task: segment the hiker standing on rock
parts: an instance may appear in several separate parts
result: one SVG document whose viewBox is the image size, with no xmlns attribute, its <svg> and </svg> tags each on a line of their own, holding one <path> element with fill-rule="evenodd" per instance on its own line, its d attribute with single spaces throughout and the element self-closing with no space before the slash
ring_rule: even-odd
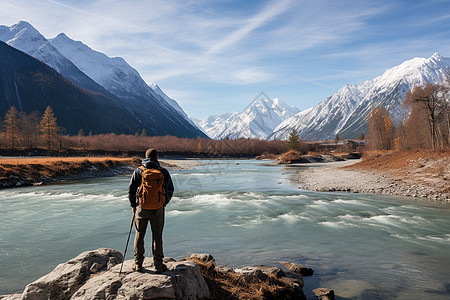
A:
<svg viewBox="0 0 450 300">
<path fill-rule="evenodd" d="M 145 154 L 145 158 L 142 162 L 142 166 L 138 167 L 134 172 L 130 181 L 128 194 L 131 207 L 135 216 L 135 228 L 136 230 L 134 244 L 134 260 L 135 262 L 134 269 L 139 272 L 143 272 L 143 265 L 145 249 L 144 248 L 144 239 L 148 223 L 150 221 L 152 236 L 152 251 L 154 264 L 156 273 L 161 273 L 167 270 L 167 268 L 163 261 L 164 256 L 162 234 L 164 225 L 165 213 L 165 207 L 171 199 L 174 191 L 173 183 L 169 172 L 164 168 L 160 166 L 156 149 L 148 149 Z"/>
</svg>

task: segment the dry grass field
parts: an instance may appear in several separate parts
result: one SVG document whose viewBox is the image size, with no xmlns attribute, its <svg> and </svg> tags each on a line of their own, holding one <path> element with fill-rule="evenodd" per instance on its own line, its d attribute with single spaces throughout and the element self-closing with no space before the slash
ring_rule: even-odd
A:
<svg viewBox="0 0 450 300">
<path fill-rule="evenodd" d="M 51 164 L 56 162 L 73 163 L 79 163 L 84 161 L 97 162 L 113 161 L 124 162 L 129 163 L 132 159 L 128 158 L 106 157 L 87 157 L 89 158 L 83 157 L 46 157 L 38 158 L 32 157 L 30 158 L 0 158 L 0 165 L 25 165 L 29 164 L 36 165 L 34 164 L 46 165 Z"/>
<path fill-rule="evenodd" d="M 118 168 L 132 165 L 136 165 L 140 163 L 140 159 L 136 158 L 97 157 L 46 157 L 44 158 L 4 158 L 0 159 L 0 187 L 8 187 L 20 185 L 28 185 L 37 182 L 51 182 L 61 178 L 73 178 L 81 174 L 93 174 L 101 172 L 108 173 L 112 173 Z"/>
</svg>

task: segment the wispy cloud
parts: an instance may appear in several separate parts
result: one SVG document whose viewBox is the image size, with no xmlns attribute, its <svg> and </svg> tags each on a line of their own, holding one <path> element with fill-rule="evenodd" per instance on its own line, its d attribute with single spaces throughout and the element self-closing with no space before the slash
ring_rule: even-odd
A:
<svg viewBox="0 0 450 300">
<path fill-rule="evenodd" d="M 258 92 L 274 86 L 299 85 L 310 90 L 309 95 L 314 89 L 329 90 L 344 82 L 353 83 L 378 75 L 384 70 L 412 57 L 431 54 L 438 50 L 443 56 L 450 54 L 450 46 L 446 46 L 450 33 L 448 0 L 414 1 L 413 5 L 406 1 L 388 0 L 366 1 L 340 0 L 272 0 L 250 1 L 226 0 L 190 0 L 178 1 L 156 0 L 97 0 L 47 0 L 43 1 L 21 0 L 1 0 L 0 5 L 0 19 L 7 26 L 22 20 L 28 21 L 47 37 L 53 37 L 64 31 L 68 36 L 110 56 L 120 56 L 125 58 L 129 64 L 136 68 L 146 81 L 159 83 L 173 91 L 181 90 L 175 86 L 205 88 L 223 86 L 222 90 L 233 89 L 242 94 L 242 86 L 249 85 Z M 193 94 L 186 92 L 190 99 L 194 98 Z"/>
<path fill-rule="evenodd" d="M 280 14 L 284 12 L 290 8 L 292 1 L 290 0 L 284 0 L 282 1 L 275 1 L 271 2 L 259 13 L 255 16 L 250 17 L 244 26 L 241 27 L 234 31 L 219 42 L 213 45 L 207 52 L 207 54 L 217 53 L 243 39 L 253 31 Z"/>
</svg>

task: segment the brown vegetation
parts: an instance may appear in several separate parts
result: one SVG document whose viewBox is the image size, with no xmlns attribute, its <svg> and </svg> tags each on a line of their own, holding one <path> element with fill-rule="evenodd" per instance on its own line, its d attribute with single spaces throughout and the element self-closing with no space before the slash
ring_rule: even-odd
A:
<svg viewBox="0 0 450 300">
<path fill-rule="evenodd" d="M 375 149 L 380 150 L 389 150 L 393 149 L 393 143 L 394 129 L 391 118 L 388 112 L 383 108 L 379 107 L 375 107 L 372 111 L 368 118 L 369 132 L 368 137 L 373 141 L 373 145 Z"/>
<path fill-rule="evenodd" d="M 279 158 L 280 162 L 285 164 L 286 163 L 292 163 L 298 161 L 302 159 L 302 153 L 295 150 L 290 150 L 290 151 L 283 153 Z"/>
<path fill-rule="evenodd" d="M 214 140 L 206 138 L 180 138 L 172 136 L 147 136 L 147 132 L 144 128 L 141 134 L 132 135 L 102 134 L 84 136 L 84 130 L 80 130 L 77 136 L 63 136 L 58 134 L 64 130 L 57 125 L 57 119 L 49 105 L 41 118 L 36 112 L 28 114 L 18 112 L 13 105 L 5 115 L 1 133 L 5 138 L 0 140 L 0 148 L 18 150 L 37 148 L 44 148 L 48 151 L 58 149 L 58 151 L 70 150 L 85 151 L 118 151 L 129 152 L 144 151 L 151 147 L 156 148 L 161 152 L 170 152 L 184 155 L 213 156 L 224 156 L 243 157 L 260 155 L 264 152 L 279 154 L 288 150 L 285 141 L 267 141 L 258 139 Z"/>
<path fill-rule="evenodd" d="M 207 284 L 211 294 L 211 299 L 224 300 L 246 299 L 250 300 L 267 299 L 303 299 L 294 287 L 280 280 L 274 276 L 269 276 L 265 280 L 255 279 L 249 282 L 245 280 L 242 276 L 232 272 L 225 273 L 216 271 L 215 266 L 213 262 L 208 262 L 206 263 L 198 259 L 192 258 L 188 258 L 198 264 Z"/>
<path fill-rule="evenodd" d="M 448 149 L 450 145 L 450 82 L 443 85 L 428 84 L 411 89 L 406 94 L 403 103 L 403 107 L 409 109 L 409 114 L 400 122 L 396 128 L 392 124 L 391 119 L 388 113 L 385 109 L 379 107 L 375 107 L 368 118 L 369 132 L 368 137 L 370 141 L 371 148 L 375 150 L 392 150 L 390 149 L 403 150 L 424 149 L 439 150 Z"/>
<path fill-rule="evenodd" d="M 103 158 L 44 158 L 22 159 L 0 159 L 0 187 L 7 187 L 14 186 L 18 183 L 27 185 L 38 182 L 50 182 L 60 178 L 68 178 L 91 171 L 100 172 L 110 172 L 119 167 L 126 167 L 132 165 L 137 165 L 141 161 L 137 158 L 119 158 L 105 157 Z"/>
<path fill-rule="evenodd" d="M 256 139 L 219 140 L 215 140 L 204 138 L 198 138 L 194 139 L 188 138 L 180 138 L 171 136 L 157 137 L 152 137 L 129 135 L 102 134 L 100 135 L 82 137 L 68 136 L 63 136 L 64 144 L 70 148 L 79 148 L 89 150 L 122 151 L 144 151 L 149 148 L 156 148 L 160 152 L 168 152 L 195 155 L 230 156 L 238 157 L 253 156 L 259 155 L 265 152 L 279 154 L 287 150 L 286 142 L 282 141 L 268 141 Z"/>
</svg>

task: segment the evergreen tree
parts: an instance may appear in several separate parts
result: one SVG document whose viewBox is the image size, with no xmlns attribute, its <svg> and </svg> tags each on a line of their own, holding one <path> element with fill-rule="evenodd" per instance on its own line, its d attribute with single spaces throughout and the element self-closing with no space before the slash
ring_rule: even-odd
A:
<svg viewBox="0 0 450 300">
<path fill-rule="evenodd" d="M 334 139 L 335 141 L 339 141 L 340 139 L 339 134 L 336 134 L 335 138 Z"/>
<path fill-rule="evenodd" d="M 42 117 L 40 124 L 41 133 L 42 133 L 44 137 L 47 142 L 47 149 L 50 150 L 52 141 L 56 136 L 58 131 L 57 119 L 54 114 L 52 108 L 48 105 Z"/>
<path fill-rule="evenodd" d="M 300 148 L 300 139 L 298 135 L 298 133 L 296 129 L 292 129 L 289 135 L 287 142 L 287 146 L 289 149 L 298 151 Z"/>
<path fill-rule="evenodd" d="M 5 126 L 5 135 L 7 143 L 7 145 L 9 144 L 13 150 L 15 148 L 17 140 L 18 140 L 18 125 L 19 121 L 18 112 L 15 106 L 11 106 L 11 107 L 6 113 L 4 118 Z"/>
<path fill-rule="evenodd" d="M 80 137 L 83 137 L 84 135 L 84 130 L 81 128 L 78 132 L 78 134 L 76 134 Z"/>
<path fill-rule="evenodd" d="M 145 128 L 142 130 L 141 137 L 147 137 L 148 135 L 146 130 Z"/>
</svg>

